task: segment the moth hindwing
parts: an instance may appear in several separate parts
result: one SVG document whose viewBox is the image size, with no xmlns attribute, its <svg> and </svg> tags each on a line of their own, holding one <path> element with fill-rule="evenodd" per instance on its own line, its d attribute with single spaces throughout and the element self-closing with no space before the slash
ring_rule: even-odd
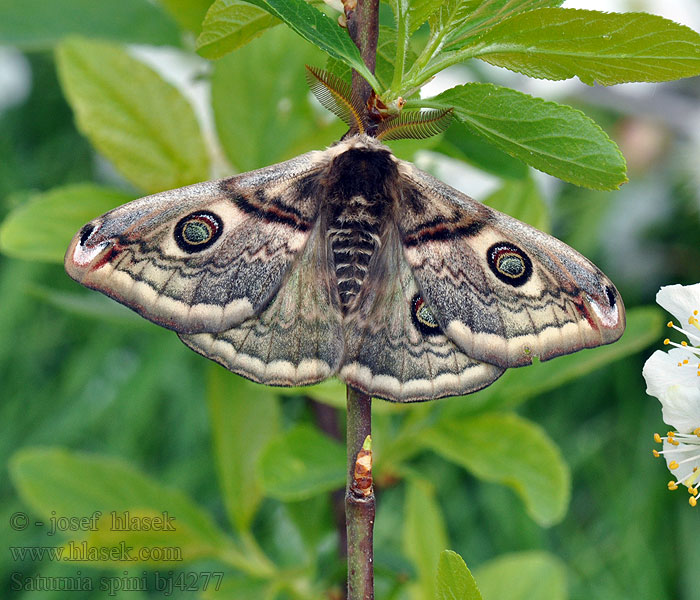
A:
<svg viewBox="0 0 700 600">
<path fill-rule="evenodd" d="M 507 368 L 529 364 L 535 356 L 543 360 L 617 340 L 625 324 L 623 302 L 610 280 L 582 256 L 558 240 L 483 205 L 394 156 L 379 140 L 358 133 L 328 148 L 249 173 L 148 196 L 118 208 L 90 222 L 76 234 L 66 254 L 66 271 L 78 282 L 109 295 L 153 321 L 176 331 L 188 347 L 261 384 L 293 386 L 311 384 L 335 375 L 365 393 L 395 401 L 407 402 L 470 393 L 490 384 Z"/>
</svg>

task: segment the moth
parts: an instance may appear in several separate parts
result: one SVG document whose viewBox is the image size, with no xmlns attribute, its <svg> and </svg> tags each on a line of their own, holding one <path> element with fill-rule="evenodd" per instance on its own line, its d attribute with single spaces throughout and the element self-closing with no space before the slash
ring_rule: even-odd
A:
<svg viewBox="0 0 700 600">
<path fill-rule="evenodd" d="M 335 375 L 363 393 L 393 401 L 408 402 L 476 392 L 495 381 L 506 369 L 613 342 L 620 337 L 626 324 L 622 299 L 613 284 L 597 267 L 561 241 L 484 205 L 393 155 L 381 140 L 397 136 L 429 134 L 445 120 L 446 114 L 423 114 L 386 120 L 372 130 L 357 101 L 342 83 L 312 69 L 312 86 L 319 99 L 352 126 L 348 134 L 338 143 L 259 170 L 148 196 L 117 208 L 85 225 L 73 238 L 64 260 L 67 273 L 81 284 L 104 293 L 156 323 L 175 331 L 188 347 L 252 381 L 279 386 L 309 385 Z"/>
</svg>

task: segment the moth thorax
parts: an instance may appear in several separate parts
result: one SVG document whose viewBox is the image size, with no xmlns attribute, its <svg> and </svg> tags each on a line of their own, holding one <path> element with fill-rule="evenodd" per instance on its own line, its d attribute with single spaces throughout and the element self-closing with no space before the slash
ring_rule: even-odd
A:
<svg viewBox="0 0 700 600">
<path fill-rule="evenodd" d="M 333 258 L 340 301 L 343 311 L 347 313 L 352 307 L 354 301 L 367 277 L 373 256 L 377 253 L 381 245 L 380 229 L 383 221 L 385 202 L 378 198 L 370 199 L 360 195 L 355 195 L 343 206 L 337 208 L 328 229 L 329 240 Z"/>
</svg>

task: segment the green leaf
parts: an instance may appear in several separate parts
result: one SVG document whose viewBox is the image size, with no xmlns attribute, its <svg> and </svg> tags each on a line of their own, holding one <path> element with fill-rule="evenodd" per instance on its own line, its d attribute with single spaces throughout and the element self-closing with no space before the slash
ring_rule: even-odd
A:
<svg viewBox="0 0 700 600">
<path fill-rule="evenodd" d="M 535 183 L 531 178 L 520 181 L 506 182 L 502 187 L 484 200 L 484 204 L 526 223 L 542 231 L 549 232 L 550 228 L 549 210 Z"/>
<path fill-rule="evenodd" d="M 420 26 L 428 21 L 432 14 L 436 12 L 440 7 L 440 2 L 433 0 L 389 0 L 393 10 L 396 24 L 399 25 L 402 20 L 406 20 L 406 30 L 410 36 L 421 27 Z"/>
<path fill-rule="evenodd" d="M 279 20 L 266 11 L 243 0 L 216 0 L 209 9 L 202 26 L 202 31 L 197 40 L 196 46 L 199 53 L 206 58 L 217 59 L 243 46 L 263 33 L 269 28 L 279 24 Z"/>
<path fill-rule="evenodd" d="M 431 34 L 433 36 L 440 33 L 446 33 L 457 28 L 475 9 L 478 5 L 480 0 L 443 0 L 438 10 L 432 12 L 429 19 Z"/>
<path fill-rule="evenodd" d="M 258 474 L 257 464 L 265 446 L 279 432 L 279 403 L 271 388 L 253 383 L 235 375 L 216 365 L 209 365 L 207 395 L 212 426 L 216 465 L 230 520 L 240 532 L 248 530 L 264 495 Z"/>
<path fill-rule="evenodd" d="M 340 488 L 344 485 L 346 477 L 346 454 L 344 446 L 322 434 L 316 429 L 307 425 L 301 425 L 274 439 L 264 451 L 260 461 L 260 469 L 264 490 L 267 495 L 285 501 L 303 500 L 320 493 Z"/>
<path fill-rule="evenodd" d="M 506 598 L 510 600 L 567 600 L 566 581 L 566 566 L 560 559 L 546 552 L 531 551 L 504 555 L 488 562 L 474 571 L 482 593 L 484 600 L 501 600 Z"/>
<path fill-rule="evenodd" d="M 436 600 L 482 600 L 482 596 L 476 583 L 472 575 L 461 556 L 455 552 L 448 550 L 444 550 L 440 556 L 437 573 L 437 589 Z M 501 597 L 510 599 L 510 596 L 506 595 Z"/>
<path fill-rule="evenodd" d="M 446 409 L 450 415 L 461 414 L 477 410 L 513 408 L 527 399 L 553 389 L 622 358 L 635 354 L 661 338 L 664 321 L 664 314 L 657 307 L 638 307 L 627 311 L 627 321 L 625 333 L 617 342 L 600 348 L 590 349 L 557 358 L 551 361 L 534 363 L 526 368 L 509 370 L 496 382 L 468 400 L 464 397 L 446 401 Z"/>
<path fill-rule="evenodd" d="M 507 154 L 489 142 L 483 137 L 475 133 L 458 121 L 454 120 L 448 129 L 444 134 L 434 150 L 454 158 L 465 161 L 478 168 L 503 178 L 512 179 L 525 179 L 528 175 L 528 167 L 524 162 Z"/>
<path fill-rule="evenodd" d="M 343 128 L 340 123 L 326 117 L 326 113 L 316 109 L 312 103 L 304 74 L 304 64 L 312 64 L 322 59 L 323 55 L 318 49 L 303 41 L 286 27 L 279 27 L 268 32 L 265 36 L 216 62 L 212 79 L 212 102 L 217 133 L 228 158 L 239 171 L 252 170 L 293 157 L 303 152 L 323 147 L 342 135 Z"/>
<path fill-rule="evenodd" d="M 68 292 L 41 286 L 33 285 L 27 287 L 27 293 L 67 313 L 82 318 L 93 319 L 102 323 L 114 323 L 118 325 L 130 327 L 147 328 L 151 327 L 151 323 L 141 317 L 135 312 L 103 295 L 84 291 L 76 292 Z"/>
<path fill-rule="evenodd" d="M 424 435 L 424 443 L 443 457 L 465 468 L 481 479 L 506 485 L 513 488 L 524 502 L 527 512 L 539 525 L 548 526 L 558 522 L 564 517 L 570 496 L 570 476 L 568 468 L 555 444 L 540 427 L 529 421 L 510 413 L 490 413 L 477 416 L 458 419 L 444 418 Z"/>
<path fill-rule="evenodd" d="M 183 186 L 207 179 L 209 175 L 209 159 L 195 114 L 191 106 L 176 88 L 166 82 L 153 70 L 118 46 L 79 38 L 70 38 L 57 46 L 57 56 L 59 75 L 66 95 L 75 112 L 78 126 L 98 150 L 114 163 L 115 167 L 138 187 L 148 192 L 155 192 Z"/>
<path fill-rule="evenodd" d="M 406 557 L 410 559 L 414 566 L 418 575 L 418 591 L 414 596 L 418 598 L 434 598 L 436 590 L 436 580 L 439 558 L 448 545 L 447 532 L 443 515 L 435 497 L 434 489 L 428 484 L 411 478 L 408 482 L 404 512 L 403 543 L 403 550 Z"/>
<path fill-rule="evenodd" d="M 346 29 L 341 28 L 335 20 L 328 17 L 304 0 L 249 0 L 251 4 L 258 6 L 286 23 L 303 38 L 317 46 L 329 55 L 341 60 L 357 71 L 379 92 L 379 85 L 375 78 L 365 65 L 356 46 L 347 33 Z"/>
<path fill-rule="evenodd" d="M 464 3 L 470 5 L 470 13 L 447 34 L 449 41 L 444 48 L 450 50 L 459 45 L 463 45 L 465 40 L 476 36 L 497 24 L 515 15 L 543 7 L 557 7 L 562 4 L 562 0 L 471 0 Z"/>
<path fill-rule="evenodd" d="M 456 116 L 467 128 L 480 135 L 505 152 L 540 170 L 575 184 L 595 189 L 615 189 L 626 181 L 624 158 L 616 145 L 596 123 L 579 111 L 567 106 L 533 97 L 511 89 L 484 83 L 470 83 L 452 88 L 434 98 L 420 101 L 422 106 L 437 108 L 454 107 Z"/>
<path fill-rule="evenodd" d="M 207 589 L 201 592 L 201 598 L 204 600 L 274 600 L 278 598 L 278 593 L 279 583 L 274 581 L 236 577 L 229 573 L 226 573 L 217 589 L 217 582 L 214 578 L 210 579 L 209 585 Z"/>
<path fill-rule="evenodd" d="M 17 452 L 10 461 L 10 475 L 22 498 L 50 524 L 51 517 L 90 517 L 99 510 L 99 529 L 88 536 L 89 543 L 111 545 L 123 541 L 126 546 L 157 545 L 180 548 L 183 560 L 189 561 L 199 557 L 215 557 L 231 550 L 230 543 L 207 514 L 180 491 L 164 486 L 119 459 L 71 452 L 56 448 L 29 448 Z M 122 532 L 115 528 L 120 522 L 112 519 L 124 516 L 123 511 L 129 511 L 133 517 L 165 517 L 175 530 L 142 532 L 131 526 Z M 76 532 L 71 532 L 71 536 L 80 537 Z"/>
<path fill-rule="evenodd" d="M 41 50 L 50 49 L 63 38 L 69 35 L 82 35 L 127 43 L 180 46 L 180 35 L 176 25 L 148 0 L 119 0 L 118 10 L 109 2 L 90 0 L 2 0 L 0 11 L 0 44 L 17 46 L 24 50 Z"/>
<path fill-rule="evenodd" d="M 70 185 L 32 196 L 29 201 L 11 211 L 0 226 L 0 251 L 8 255 L 28 260 L 39 260 L 53 262 L 62 264 L 65 253 L 72 238 L 88 221 L 116 207 L 133 199 L 133 195 L 121 191 L 86 183 Z"/>
<path fill-rule="evenodd" d="M 700 34 L 687 27 L 655 15 L 643 13 L 606 13 L 594 11 L 554 8 L 545 8 L 514 16 L 500 23 L 480 38 L 469 50 L 469 54 L 493 64 L 537 78 L 559 80 L 578 76 L 583 83 L 609 85 L 634 81 L 655 82 L 673 80 L 700 74 Z"/>
<path fill-rule="evenodd" d="M 158 0 L 174 18 L 182 28 L 186 29 L 195 33 L 199 33 L 202 29 L 202 22 L 213 1 L 214 0 Z"/>
</svg>

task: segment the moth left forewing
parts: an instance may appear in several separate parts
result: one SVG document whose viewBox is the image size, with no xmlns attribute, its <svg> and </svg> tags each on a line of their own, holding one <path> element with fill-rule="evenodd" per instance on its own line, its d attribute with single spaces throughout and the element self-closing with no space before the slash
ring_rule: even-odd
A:
<svg viewBox="0 0 700 600">
<path fill-rule="evenodd" d="M 506 368 L 530 364 L 535 355 L 542 360 L 615 341 L 623 333 L 625 322 L 622 300 L 610 280 L 589 261 L 562 242 L 510 217 L 481 204 L 406 163 L 402 163 L 404 201 L 398 219 L 406 259 L 411 266 L 426 300 L 448 336 L 471 357 Z"/>
<path fill-rule="evenodd" d="M 198 184 L 149 196 L 122 206 L 89 223 L 75 236 L 66 254 L 65 266 L 69 275 L 84 285 L 103 292 L 155 322 L 179 332 L 222 331 L 260 312 L 278 290 L 286 273 L 306 243 L 318 214 L 319 199 L 313 188 L 314 176 L 322 166 L 324 153 L 310 153 L 283 163 L 228 179 Z"/>
</svg>

